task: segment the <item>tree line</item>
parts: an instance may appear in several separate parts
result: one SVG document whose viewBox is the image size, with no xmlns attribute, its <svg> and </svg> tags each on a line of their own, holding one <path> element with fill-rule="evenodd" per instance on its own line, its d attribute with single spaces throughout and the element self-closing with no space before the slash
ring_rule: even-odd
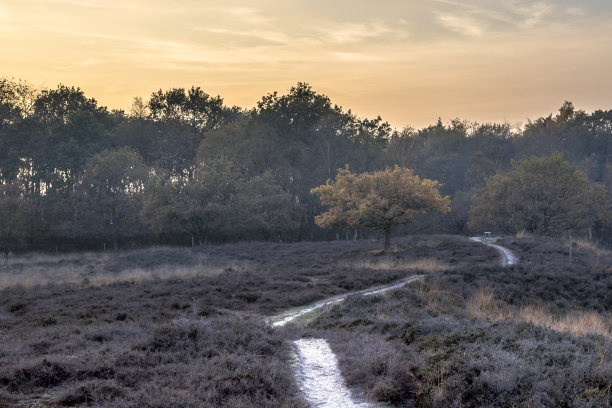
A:
<svg viewBox="0 0 612 408">
<path fill-rule="evenodd" d="M 227 106 L 220 96 L 211 96 L 198 87 L 158 90 L 146 101 L 136 97 L 129 112 L 108 109 L 76 87 L 60 85 L 53 89 L 38 89 L 25 82 L 0 77 L 0 180 L 1 245 L 4 251 L 16 249 L 77 249 L 133 246 L 156 243 L 193 245 L 241 240 L 312 240 L 373 234 L 372 229 L 345 223 L 326 230 L 318 227 L 315 217 L 325 210 L 318 196 L 310 191 L 334 178 L 347 166 L 353 174 L 373 173 L 398 166 L 440 183 L 440 193 L 451 198 L 450 212 L 422 214 L 398 229 L 402 232 L 433 232 L 464 233 L 491 225 L 491 219 L 470 218 L 470 208 L 493 199 L 482 190 L 498 176 L 515 170 L 519 162 L 530 157 L 556 157 L 574 167 L 590 183 L 596 183 L 600 200 L 609 200 L 612 189 L 612 111 L 582 112 L 566 101 L 556 114 L 530 121 L 521 129 L 513 129 L 509 124 L 471 123 L 457 119 L 419 129 L 395 130 L 381 118 L 361 118 L 337 105 L 306 83 L 298 83 L 285 94 L 267 93 L 252 110 Z M 576 226 L 604 242 L 612 240 L 611 223 L 587 210 L 589 222 Z M 545 233 L 562 231 L 551 227 L 535 226 Z M 530 226 L 503 225 L 505 231 Z"/>
</svg>

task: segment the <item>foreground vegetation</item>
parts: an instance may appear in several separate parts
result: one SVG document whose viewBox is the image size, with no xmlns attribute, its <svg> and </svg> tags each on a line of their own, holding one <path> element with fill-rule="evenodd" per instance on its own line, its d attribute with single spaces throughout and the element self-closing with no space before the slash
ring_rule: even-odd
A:
<svg viewBox="0 0 612 408">
<path fill-rule="evenodd" d="M 501 243 L 520 255 L 521 264 L 507 268 L 498 267 L 499 254 L 492 248 L 454 236 L 423 236 L 394 240 L 391 252 L 380 251 L 381 242 L 354 241 L 284 244 L 261 243 L 209 246 L 193 249 L 162 247 L 109 254 L 59 255 L 24 255 L 16 257 L 2 276 L 33 274 L 27 285 L 16 285 L 8 278 L 0 292 L 0 406 L 201 407 L 305 407 L 291 372 L 291 339 L 306 336 L 326 337 L 339 357 L 342 374 L 355 393 L 402 407 L 467 406 L 497 406 L 603 407 L 612 404 L 612 324 L 609 313 L 612 305 L 612 254 L 581 240 L 575 248 L 571 266 L 568 262 L 568 248 L 562 242 L 536 237 L 507 238 Z M 306 326 L 296 325 L 274 330 L 264 323 L 264 317 L 327 297 L 381 284 L 418 273 L 426 273 L 425 281 L 379 296 L 350 296 L 345 303 L 327 309 Z M 67 279 L 48 282 L 54 270 Z"/>
<path fill-rule="evenodd" d="M 453 406 L 458 407 L 488 406 L 495 407 L 539 406 L 546 407 L 608 407 L 612 402 L 612 321 L 610 313 L 612 306 L 612 254 L 581 242 L 572 265 L 568 265 L 568 248 L 557 241 L 541 238 L 525 237 L 519 240 L 507 238 L 504 243 L 521 257 L 520 265 L 504 268 L 494 265 L 432 272 L 421 284 L 408 286 L 382 297 L 354 297 L 319 317 L 311 326 L 317 335 L 327 334 L 340 359 L 341 369 L 349 384 L 360 391 L 371 393 L 376 399 L 407 407 Z"/>
<path fill-rule="evenodd" d="M 424 268 L 422 263 L 376 268 L 368 268 L 368 260 L 381 260 L 378 241 L 289 244 L 252 243 L 190 249 L 157 248 L 108 254 L 60 255 L 27 255 L 16 257 L 2 276 L 31 274 L 26 286 L 11 286 L 8 279 L 0 297 L 0 406 L 61 406 L 220 407 L 293 407 L 302 405 L 289 364 L 290 350 L 284 332 L 271 330 L 264 322 L 262 317 L 325 297 L 389 282 Z M 430 240 L 406 242 L 412 258 L 435 257 L 451 263 L 465 263 L 461 256 L 472 250 L 485 259 L 490 253 L 473 242 L 452 256 L 456 249 L 464 247 L 464 239 L 450 238 L 448 242 L 432 252 Z M 48 282 L 54 271 L 71 279 Z M 150 269 L 149 275 L 130 273 Z M 157 276 L 160 270 L 169 271 L 167 276 Z"/>
</svg>

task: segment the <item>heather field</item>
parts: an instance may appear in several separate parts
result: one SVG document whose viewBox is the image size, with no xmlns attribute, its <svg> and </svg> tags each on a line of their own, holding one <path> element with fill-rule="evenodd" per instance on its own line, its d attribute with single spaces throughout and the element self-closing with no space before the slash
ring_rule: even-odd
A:
<svg viewBox="0 0 612 408">
<path fill-rule="evenodd" d="M 612 306 L 612 254 L 579 240 L 569 266 L 567 245 L 557 241 L 527 236 L 505 238 L 499 242 L 521 257 L 518 265 L 502 268 L 496 250 L 459 236 L 417 236 L 393 240 L 392 250 L 384 253 L 380 241 L 342 241 L 286 244 L 249 243 L 189 248 L 158 247 L 113 253 L 43 254 L 16 255 L 0 274 L 0 406 L 21 407 L 90 406 L 105 407 L 308 407 L 294 380 L 292 340 L 302 337 L 327 338 L 338 357 L 343 377 L 355 395 L 393 406 L 413 407 L 533 406 L 602 407 L 611 405 L 612 374 L 610 310 Z M 322 309 L 313 319 L 273 330 L 264 318 L 295 307 L 337 295 L 392 282 L 417 273 L 427 275 L 422 281 L 381 295 L 350 297 L 343 303 Z"/>
</svg>

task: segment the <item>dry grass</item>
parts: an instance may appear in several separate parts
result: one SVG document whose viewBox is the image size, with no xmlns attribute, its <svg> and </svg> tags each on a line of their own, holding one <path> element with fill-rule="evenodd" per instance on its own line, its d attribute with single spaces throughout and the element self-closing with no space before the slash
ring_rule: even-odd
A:
<svg viewBox="0 0 612 408">
<path fill-rule="evenodd" d="M 561 332 L 567 332 L 577 336 L 585 337 L 589 335 L 601 335 L 612 339 L 612 326 L 610 320 L 597 313 L 588 311 L 576 312 L 560 317 L 555 317 L 545 307 L 526 307 L 521 309 L 518 314 L 518 319 L 536 325 Z"/>
<path fill-rule="evenodd" d="M 593 254 L 599 256 L 608 256 L 612 255 L 612 251 L 604 249 L 600 247 L 596 244 L 586 239 L 579 238 L 574 241 L 575 245 L 579 250 Z"/>
<path fill-rule="evenodd" d="M 535 235 L 534 235 L 530 233 L 525 230 L 524 230 L 517 232 L 515 235 L 516 239 L 523 240 L 523 239 L 527 239 L 531 240 L 535 239 Z"/>
<path fill-rule="evenodd" d="M 506 321 L 526 322 L 541 327 L 561 332 L 571 333 L 576 336 L 585 337 L 591 335 L 600 335 L 612 339 L 612 320 L 592 311 L 580 311 L 572 312 L 562 316 L 556 316 L 547 308 L 543 306 L 527 306 L 517 309 L 496 298 L 491 288 L 485 287 L 480 289 L 477 293 L 467 304 L 467 314 L 471 317 L 495 322 Z"/>
<path fill-rule="evenodd" d="M 249 271 L 250 263 L 244 260 L 237 260 L 226 257 L 214 258 L 204 253 L 190 251 L 184 248 L 161 248 L 157 251 L 165 251 L 164 255 L 168 257 L 169 252 L 172 256 L 168 263 L 145 262 L 148 256 L 145 250 L 137 261 L 130 261 L 122 260 L 120 255 L 110 252 L 97 253 L 93 252 L 60 254 L 56 255 L 33 253 L 16 256 L 12 259 L 9 268 L 0 275 L 0 289 L 15 287 L 22 287 L 28 289 L 39 286 L 52 285 L 99 286 L 119 282 L 142 282 L 177 278 L 180 279 L 218 275 L 228 270 L 240 272 Z M 189 259 L 188 264 L 176 263 L 176 259 Z M 152 252 L 149 259 L 153 259 L 156 255 Z"/>
<path fill-rule="evenodd" d="M 379 259 L 374 259 L 360 260 L 352 262 L 347 262 L 342 266 L 353 268 L 377 270 L 398 270 L 411 271 L 438 272 L 447 271 L 452 269 L 450 265 L 439 260 L 431 258 L 409 259 L 398 259 L 396 258 L 386 257 Z"/>
<path fill-rule="evenodd" d="M 97 286 L 120 282 L 141 282 L 177 278 L 181 279 L 206 276 L 215 276 L 229 269 L 240 271 L 246 271 L 248 267 L 243 264 L 233 263 L 220 266 L 203 264 L 191 266 L 164 265 L 147 269 L 141 268 L 126 269 L 119 272 L 100 272 L 92 274 L 81 268 L 68 267 L 64 268 L 47 268 L 0 275 L 0 289 L 19 286 L 27 289 L 39 286 L 65 284 L 83 286 Z"/>
<path fill-rule="evenodd" d="M 486 287 L 482 287 L 472 299 L 467 304 L 467 312 L 468 316 L 480 319 L 486 319 L 492 321 L 497 321 L 508 320 L 511 315 L 507 306 L 505 307 L 504 303 L 496 299 L 492 288 Z"/>
</svg>

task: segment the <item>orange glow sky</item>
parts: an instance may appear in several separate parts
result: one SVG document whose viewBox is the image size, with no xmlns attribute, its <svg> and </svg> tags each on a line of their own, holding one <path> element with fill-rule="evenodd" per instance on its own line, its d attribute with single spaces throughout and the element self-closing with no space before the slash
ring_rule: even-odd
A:
<svg viewBox="0 0 612 408">
<path fill-rule="evenodd" d="M 53 88 L 60 83 L 77 86 L 109 108 L 128 109 L 135 95 L 145 98 L 160 88 L 200 86 L 209 94 L 221 95 L 227 104 L 251 108 L 264 95 L 275 90 L 284 93 L 299 81 L 309 82 L 316 91 L 327 94 L 334 102 L 364 118 L 380 115 L 398 128 L 408 125 L 419 128 L 434 123 L 440 115 L 444 121 L 457 117 L 470 121 L 522 123 L 556 111 L 566 99 L 583 110 L 612 109 L 612 4 L 607 0 L 570 1 L 478 0 L 350 0 L 292 0 L 226 1 L 188 0 L 12 0 L 0 2 L 0 77 L 24 79 L 33 84 Z"/>
</svg>

